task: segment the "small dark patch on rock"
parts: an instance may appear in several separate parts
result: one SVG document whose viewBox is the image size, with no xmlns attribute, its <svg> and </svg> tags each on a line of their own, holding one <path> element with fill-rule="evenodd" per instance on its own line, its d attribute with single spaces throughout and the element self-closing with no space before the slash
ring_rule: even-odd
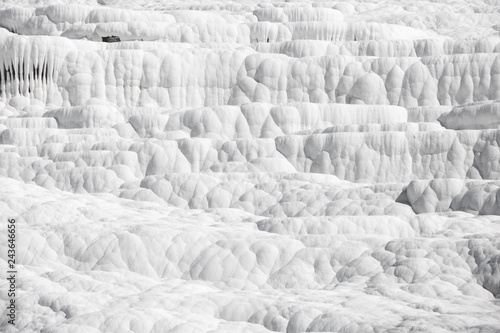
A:
<svg viewBox="0 0 500 333">
<path fill-rule="evenodd" d="M 407 195 L 407 191 L 406 188 L 405 188 L 396 199 L 395 201 L 399 203 L 406 204 L 411 206 Z"/>
<path fill-rule="evenodd" d="M 105 42 L 110 43 L 119 42 L 121 41 L 119 37 L 114 35 L 110 36 L 106 36 L 102 37 L 102 41 Z"/>
</svg>

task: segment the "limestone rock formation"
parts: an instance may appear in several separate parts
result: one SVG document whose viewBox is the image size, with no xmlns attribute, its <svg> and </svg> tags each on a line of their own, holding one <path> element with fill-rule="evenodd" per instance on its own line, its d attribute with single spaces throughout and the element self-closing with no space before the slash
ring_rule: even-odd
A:
<svg viewBox="0 0 500 333">
<path fill-rule="evenodd" d="M 0 211 L 4 235 L 8 219 L 16 219 L 16 323 L 9 324 L 7 282 L 2 280 L 0 331 L 58 333 L 132 332 L 137 333 L 218 332 L 500 332 L 500 27 L 500 12 L 497 1 L 306 1 L 50 0 L 5 0 L 0 3 Z M 0 267 L 5 274 L 10 267 L 6 237 L 0 244 Z"/>
</svg>

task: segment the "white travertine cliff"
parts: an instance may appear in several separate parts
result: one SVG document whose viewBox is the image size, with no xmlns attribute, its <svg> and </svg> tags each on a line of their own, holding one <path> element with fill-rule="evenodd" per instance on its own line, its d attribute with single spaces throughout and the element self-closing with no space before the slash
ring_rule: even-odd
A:
<svg viewBox="0 0 500 333">
<path fill-rule="evenodd" d="M 57 0 L 7 0 L 0 2 L 0 220 L 16 219 L 17 319 L 13 326 L 5 309 L 0 320 L 0 332 L 87 333 L 110 332 L 158 333 L 213 332 L 500 332 L 500 8 L 496 0 L 459 1 L 299 1 Z M 0 241 L 0 270 L 8 271 L 8 242 Z M 0 282 L 2 310 L 9 305 L 7 280 Z"/>
</svg>

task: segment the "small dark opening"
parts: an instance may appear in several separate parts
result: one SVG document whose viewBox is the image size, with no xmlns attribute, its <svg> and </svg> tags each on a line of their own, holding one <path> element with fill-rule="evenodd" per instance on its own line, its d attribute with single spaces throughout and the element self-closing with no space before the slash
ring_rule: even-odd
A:
<svg viewBox="0 0 500 333">
<path fill-rule="evenodd" d="M 102 39 L 103 42 L 112 43 L 117 42 L 121 42 L 120 37 L 113 35 L 111 36 L 103 36 Z"/>
</svg>

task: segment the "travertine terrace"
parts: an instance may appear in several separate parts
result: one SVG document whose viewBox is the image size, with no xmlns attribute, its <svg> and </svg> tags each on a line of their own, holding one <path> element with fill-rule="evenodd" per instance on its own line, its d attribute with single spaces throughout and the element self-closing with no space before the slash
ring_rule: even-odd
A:
<svg viewBox="0 0 500 333">
<path fill-rule="evenodd" d="M 5 237 L 7 219 L 16 219 L 17 323 L 10 325 L 7 308 L 0 318 L 0 332 L 87 333 L 110 332 L 158 333 L 221 332 L 500 332 L 500 4 L 495 0 L 285 1 L 219 1 L 5 0 L 0 5 L 0 234 Z M 8 269 L 6 238 L 2 238 L 0 266 L 3 275 Z M 7 283 L 2 274 L 0 306 L 8 308 Z"/>
</svg>

